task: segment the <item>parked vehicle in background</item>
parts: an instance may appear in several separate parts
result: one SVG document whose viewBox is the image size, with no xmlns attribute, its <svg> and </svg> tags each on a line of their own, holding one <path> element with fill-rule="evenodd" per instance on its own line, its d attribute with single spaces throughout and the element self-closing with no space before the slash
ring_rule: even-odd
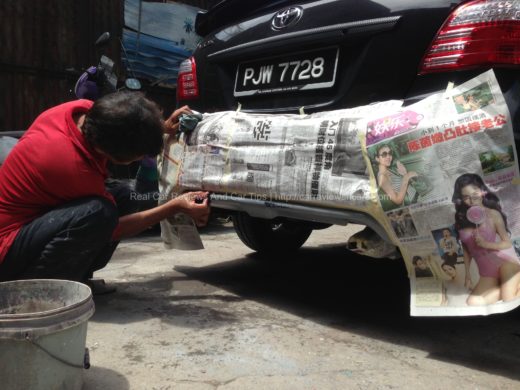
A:
<svg viewBox="0 0 520 390">
<path fill-rule="evenodd" d="M 180 65 L 177 87 L 178 103 L 202 112 L 233 110 L 240 104 L 242 111 L 261 113 L 296 113 L 303 106 L 306 113 L 352 107 L 393 99 L 401 99 L 408 105 L 445 88 L 449 82 L 460 84 L 493 67 L 507 101 L 515 131 L 515 140 L 519 138 L 520 62 L 520 1 L 476 0 L 469 1 L 433 0 L 350 0 L 306 1 L 224 0 L 197 16 L 195 30 L 203 39 L 192 56 Z M 233 199 L 227 198 L 213 202 L 214 207 L 233 211 L 234 225 L 239 236 L 246 245 L 257 251 L 275 250 L 282 244 L 287 248 L 297 248 L 303 244 L 313 229 L 331 224 L 352 222 L 366 224 L 378 231 L 378 223 L 369 216 L 353 211 L 340 214 L 329 207 L 308 207 L 304 205 L 285 204 L 281 207 L 269 207 L 273 202 L 255 202 L 241 198 Z M 390 118 L 397 133 L 416 127 L 422 118 L 411 111 L 406 111 L 398 118 Z"/>
</svg>

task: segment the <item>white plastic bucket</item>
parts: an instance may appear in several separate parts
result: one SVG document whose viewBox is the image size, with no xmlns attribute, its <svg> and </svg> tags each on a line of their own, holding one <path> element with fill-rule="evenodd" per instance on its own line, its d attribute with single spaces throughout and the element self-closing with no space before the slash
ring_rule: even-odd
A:
<svg viewBox="0 0 520 390">
<path fill-rule="evenodd" d="M 87 360 L 88 356 L 85 346 L 88 320 L 94 313 L 94 304 L 90 288 L 82 283 L 62 280 L 35 279 L 6 282 L 0 283 L 0 388 L 6 390 L 44 390 L 81 389 L 83 384 L 83 371 L 88 364 Z"/>
</svg>

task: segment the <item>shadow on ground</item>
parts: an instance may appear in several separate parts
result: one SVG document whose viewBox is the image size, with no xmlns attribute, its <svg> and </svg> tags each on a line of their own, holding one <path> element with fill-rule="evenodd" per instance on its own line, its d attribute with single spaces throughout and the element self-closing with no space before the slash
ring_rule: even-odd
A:
<svg viewBox="0 0 520 390">
<path fill-rule="evenodd" d="M 145 320 L 150 317 L 158 317 L 167 322 L 179 326 L 202 328 L 225 326 L 241 320 L 226 310 L 218 310 L 228 301 L 253 300 L 327 326 L 373 338 L 426 351 L 432 358 L 515 379 L 520 381 L 520 310 L 486 317 L 409 317 L 409 283 L 403 261 L 366 258 L 345 250 L 344 245 L 324 245 L 320 247 L 303 248 L 289 256 L 283 254 L 264 256 L 254 253 L 242 258 L 205 267 L 176 266 L 175 272 L 157 275 L 149 275 L 144 279 L 120 283 L 118 293 L 106 298 L 100 297 L 96 299 L 97 312 L 93 320 L 101 322 L 113 322 L 115 317 L 121 323 Z M 174 283 L 188 283 L 180 296 L 169 295 Z M 205 300 L 217 301 L 214 306 L 204 305 Z M 190 294 L 189 282 L 193 284 L 194 294 Z M 119 310 L 118 315 L 113 316 L 112 310 Z M 218 293 L 223 289 L 227 294 Z"/>
<path fill-rule="evenodd" d="M 328 326 L 374 338 L 427 351 L 432 358 L 520 380 L 520 321 L 519 310 L 504 314 L 482 317 L 409 317 L 409 283 L 403 262 L 399 260 L 376 259 L 366 258 L 346 251 L 343 246 L 324 246 L 320 248 L 303 248 L 290 259 L 283 255 L 264 257 L 258 254 L 248 255 L 249 259 L 233 261 L 204 268 L 176 267 L 177 271 L 189 277 L 221 288 L 243 298 L 260 302 Z"/>
</svg>

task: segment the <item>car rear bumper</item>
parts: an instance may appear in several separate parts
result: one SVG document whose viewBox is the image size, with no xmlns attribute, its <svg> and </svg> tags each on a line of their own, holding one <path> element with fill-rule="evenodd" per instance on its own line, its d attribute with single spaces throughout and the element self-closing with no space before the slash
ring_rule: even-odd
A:
<svg viewBox="0 0 520 390">
<path fill-rule="evenodd" d="M 228 210 L 244 212 L 253 217 L 272 220 L 278 218 L 286 218 L 297 220 L 327 224 L 346 225 L 350 223 L 365 225 L 371 228 L 382 238 L 388 242 L 392 241 L 384 228 L 377 222 L 376 218 L 365 212 L 342 209 L 334 209 L 311 205 L 289 203 L 278 201 L 256 199 L 249 197 L 236 195 L 218 194 L 219 193 L 210 195 L 210 200 L 212 207 Z"/>
</svg>

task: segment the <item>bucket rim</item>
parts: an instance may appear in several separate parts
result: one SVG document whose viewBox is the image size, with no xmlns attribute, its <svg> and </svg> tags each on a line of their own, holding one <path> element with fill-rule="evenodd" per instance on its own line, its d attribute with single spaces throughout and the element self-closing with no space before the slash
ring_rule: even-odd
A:
<svg viewBox="0 0 520 390">
<path fill-rule="evenodd" d="M 55 315 L 82 306 L 87 302 L 92 299 L 92 292 L 89 286 L 81 282 L 58 279 L 22 279 L 24 280 L 19 280 L 0 282 L 0 287 L 9 284 L 34 284 L 37 282 L 59 282 L 63 284 L 76 285 L 80 285 L 85 288 L 88 289 L 89 293 L 85 298 L 77 302 L 61 307 L 38 312 L 11 314 L 0 314 L 0 320 L 7 320 L 11 319 L 13 320 L 29 318 L 33 319 L 36 318 L 41 318 Z"/>
<path fill-rule="evenodd" d="M 94 314 L 95 308 L 91 289 L 86 285 L 80 282 L 57 279 L 27 279 L 25 280 L 2 282 L 0 286 L 5 283 L 11 283 L 15 282 L 27 284 L 38 282 L 58 282 L 66 284 L 78 284 L 83 286 L 80 288 L 87 288 L 89 293 L 86 298 L 72 304 L 56 309 L 33 313 L 13 314 L 8 314 L 0 315 L 0 340 L 4 339 L 33 340 L 39 337 L 77 326 L 87 321 Z"/>
</svg>

